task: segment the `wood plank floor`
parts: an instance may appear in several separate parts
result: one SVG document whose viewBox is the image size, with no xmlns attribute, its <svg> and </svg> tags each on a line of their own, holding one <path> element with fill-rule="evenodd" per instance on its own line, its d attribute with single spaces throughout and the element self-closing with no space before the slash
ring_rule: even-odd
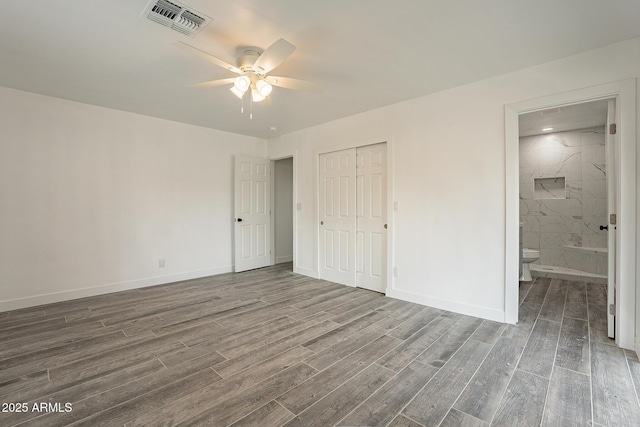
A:
<svg viewBox="0 0 640 427">
<path fill-rule="evenodd" d="M 387 298 L 379 294 L 293 274 L 290 263 L 244 273 L 224 275 L 82 299 L 0 314 L 0 400 L 3 404 L 0 425 L 56 426 L 60 425 L 157 426 L 161 425 L 264 426 L 572 426 L 640 426 L 640 362 L 634 353 L 617 348 L 606 336 L 606 293 L 603 285 L 539 278 L 533 283 L 521 284 L 519 325 L 506 325 Z"/>
</svg>

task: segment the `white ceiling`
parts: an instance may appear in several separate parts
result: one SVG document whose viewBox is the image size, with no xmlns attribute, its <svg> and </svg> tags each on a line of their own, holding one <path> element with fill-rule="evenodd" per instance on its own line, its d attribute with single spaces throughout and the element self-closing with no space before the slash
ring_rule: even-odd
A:
<svg viewBox="0 0 640 427">
<path fill-rule="evenodd" d="M 606 125 L 607 120 L 608 104 L 608 100 L 598 100 L 589 102 L 555 108 L 523 114 L 519 116 L 519 134 L 521 137 L 546 133 L 543 128 L 553 128 L 551 132 L 557 132 L 573 130 Z"/>
<path fill-rule="evenodd" d="M 268 138 L 372 109 L 556 59 L 640 35 L 640 0 L 547 0 L 525 1 L 501 0 L 339 0 L 310 1 L 292 0 L 184 0 L 180 2 L 214 19 L 196 38 L 189 38 L 140 16 L 148 0 L 16 0 L 2 2 L 0 25 L 0 85 L 67 99 L 263 138 Z M 299 92 L 275 87 L 271 105 L 254 104 L 253 119 L 240 113 L 240 101 L 225 87 L 190 89 L 185 85 L 219 78 L 234 77 L 232 73 L 176 48 L 172 43 L 181 40 L 234 64 L 234 51 L 240 44 L 265 48 L 281 37 L 297 46 L 296 52 L 272 74 L 317 82 L 325 87 L 322 93 Z M 278 126 L 275 133 L 268 128 Z"/>
</svg>

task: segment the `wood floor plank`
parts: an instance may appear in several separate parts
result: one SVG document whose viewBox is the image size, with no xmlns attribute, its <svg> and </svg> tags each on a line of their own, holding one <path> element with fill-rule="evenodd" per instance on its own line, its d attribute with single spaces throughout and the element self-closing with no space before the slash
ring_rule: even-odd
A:
<svg viewBox="0 0 640 427">
<path fill-rule="evenodd" d="M 392 377 L 395 373 L 377 364 L 372 364 L 340 386 L 334 391 L 317 401 L 314 405 L 310 407 L 286 424 L 287 427 L 311 427 L 315 426 L 322 427 L 336 424 L 350 412 L 362 401 L 368 397 Z"/>
<path fill-rule="evenodd" d="M 520 286 L 519 324 L 506 325 L 389 298 L 377 293 L 294 274 L 290 263 L 242 273 L 231 273 L 0 313 L 0 396 L 4 402 L 73 402 L 71 414 L 0 413 L 0 425 L 67 425 L 71 423 L 105 425 L 275 425 L 313 420 L 322 424 L 360 424 L 414 427 L 464 425 L 549 425 L 632 425 L 639 416 L 640 364 L 634 352 L 621 350 L 606 335 L 606 285 L 538 278 Z M 591 379 L 593 393 L 586 393 L 585 379 Z M 475 331 L 460 326 L 479 322 Z M 588 420 L 590 404 L 597 419 Z M 422 357 L 436 366 L 421 364 Z"/>
<path fill-rule="evenodd" d="M 442 421 L 454 404 L 460 394 L 490 351 L 491 346 L 487 344 L 468 340 L 459 350 L 436 374 L 405 408 L 402 414 L 424 425 L 437 425 Z"/>
<path fill-rule="evenodd" d="M 437 368 L 417 362 L 413 362 L 385 384 L 373 394 L 344 419 L 340 423 L 341 425 L 358 426 L 383 426 L 392 421 L 409 402 L 437 372 Z"/>
<path fill-rule="evenodd" d="M 420 424 L 402 415 L 398 415 L 392 422 L 387 425 L 387 427 L 425 427 Z"/>
<path fill-rule="evenodd" d="M 561 323 L 542 319 L 538 319 L 525 348 L 517 368 L 546 378 L 550 378 L 554 362 L 561 327 Z"/>
<path fill-rule="evenodd" d="M 593 399 L 593 421 L 602 425 L 629 426 L 637 425 L 637 420 L 640 420 L 640 408 L 632 380 L 629 373 L 627 362 L 622 349 L 597 342 L 591 342 L 592 387 Z"/>
<path fill-rule="evenodd" d="M 126 423 L 130 426 L 176 425 L 211 407 L 236 400 L 240 401 L 244 399 L 247 391 L 253 388 L 263 381 L 282 373 L 293 366 L 301 366 L 300 362 L 311 353 L 308 349 L 297 346 L 275 357 L 266 360 L 261 364 L 199 390 L 184 398 L 169 403 L 156 411 L 138 414 L 136 418 Z M 311 370 L 302 369 L 310 375 L 317 371 L 303 364 Z M 243 414 L 248 415 L 252 410 Z"/>
<path fill-rule="evenodd" d="M 217 375 L 210 367 L 220 356 L 215 355 L 205 356 L 167 370 L 167 369 L 115 387 L 98 395 L 78 401 L 73 405 L 73 411 L 66 413 L 50 413 L 29 421 L 29 425 L 38 426 L 67 425 L 91 416 L 100 411 L 100 408 L 107 409 L 118 405 L 173 382 L 197 373 L 203 375 L 208 372 Z"/>
<path fill-rule="evenodd" d="M 595 306 L 599 306 L 606 307 L 607 303 L 607 285 L 602 284 L 588 283 L 587 286 L 587 298 L 589 307 Z"/>
<path fill-rule="evenodd" d="M 289 421 L 294 418 L 294 415 L 275 401 L 270 402 L 241 419 L 232 424 L 231 427 L 251 427 L 255 426 L 266 427 L 279 427 L 285 424 Z"/>
<path fill-rule="evenodd" d="M 379 312 L 370 312 L 347 323 L 341 324 L 343 325 L 326 333 L 303 344 L 306 347 L 314 351 L 319 351 L 340 341 L 366 328 L 371 324 L 387 318 L 386 314 Z M 335 319 L 330 320 L 335 321 Z"/>
<path fill-rule="evenodd" d="M 399 339 L 405 340 L 441 315 L 443 311 L 429 307 L 424 307 L 421 311 L 407 320 L 394 330 L 389 335 Z"/>
<path fill-rule="evenodd" d="M 489 424 L 470 415 L 452 408 L 442 422 L 439 427 L 488 427 Z"/>
<path fill-rule="evenodd" d="M 495 344 L 502 335 L 506 328 L 507 324 L 502 323 L 488 320 L 484 320 L 478 328 L 471 337 L 471 339 L 489 344 Z"/>
<path fill-rule="evenodd" d="M 456 319 L 440 316 L 425 326 L 425 327 L 401 343 L 379 360 L 378 363 L 397 372 L 403 369 L 411 362 L 434 343 L 456 323 Z"/>
<path fill-rule="evenodd" d="M 529 337 L 541 308 L 543 304 L 539 303 L 530 303 L 524 302 L 519 306 L 518 321 L 517 325 L 506 325 L 503 334 L 504 337 L 523 340 L 523 341 L 527 341 Z"/>
<path fill-rule="evenodd" d="M 496 415 L 491 425 L 496 427 L 531 426 L 537 426 L 541 423 L 549 380 L 520 370 L 516 370 L 512 377 L 504 397 L 501 402 Z"/>
<path fill-rule="evenodd" d="M 543 304 L 548 290 L 552 279 L 549 278 L 535 277 L 530 289 L 525 299 L 524 298 L 524 303 L 528 303 Z"/>
<path fill-rule="evenodd" d="M 216 364 L 212 367 L 225 378 L 229 377 L 248 368 L 263 362 L 266 360 L 279 355 L 292 348 L 298 346 L 312 338 L 322 335 L 331 330 L 335 329 L 339 325 L 331 321 L 325 321 L 320 323 L 269 344 L 267 344 L 234 358 Z M 314 353 L 308 349 L 308 356 Z"/>
<path fill-rule="evenodd" d="M 524 342 L 502 337 L 493 347 L 484 361 L 458 399 L 453 407 L 476 418 L 489 423 L 492 419 L 497 410 L 519 358 L 524 348 Z"/>
<path fill-rule="evenodd" d="M 547 405 L 542 422 L 542 426 L 573 426 L 578 427 L 588 425 L 591 420 L 591 394 L 590 381 L 588 376 L 569 370 L 561 368 L 556 368 L 553 372 L 548 392 Z"/>
<path fill-rule="evenodd" d="M 562 325 L 555 363 L 556 366 L 589 375 L 590 371 L 589 327 L 587 320 L 582 320 L 571 318 L 564 318 Z"/>
<path fill-rule="evenodd" d="M 333 364 L 343 359 L 349 355 L 391 331 L 403 321 L 392 318 L 386 318 L 362 330 L 354 336 L 345 337 L 344 339 L 316 353 L 305 360 L 305 363 L 319 370 L 323 370 Z"/>
<path fill-rule="evenodd" d="M 346 358 L 336 363 L 302 384 L 290 390 L 286 393 L 276 399 L 277 401 L 294 414 L 298 414 L 309 407 L 318 400 L 331 392 L 341 384 L 360 372 L 398 344 L 399 340 L 386 336 L 382 336 L 368 345 L 362 348 Z"/>
<path fill-rule="evenodd" d="M 429 365 L 439 368 L 443 366 L 451 357 L 470 337 L 480 325 L 483 320 L 471 317 L 464 317 L 454 325 L 439 339 L 422 353 L 416 360 Z"/>
<path fill-rule="evenodd" d="M 228 400 L 207 409 L 179 424 L 181 426 L 223 425 L 227 425 L 240 419 L 272 400 L 279 395 L 303 382 L 316 373 L 316 370 L 305 364 L 300 363 L 295 365 L 276 375 L 258 384 L 243 394 L 243 399 Z"/>
<path fill-rule="evenodd" d="M 567 282 L 564 280 L 556 279 L 552 279 L 549 286 L 548 291 L 539 314 L 539 318 L 560 322 L 563 318 L 565 302 L 567 294 Z"/>
<path fill-rule="evenodd" d="M 564 316 L 566 317 L 578 319 L 587 320 L 587 297 L 586 284 L 583 282 L 569 281 L 567 286 L 567 296 L 564 311 Z"/>
<path fill-rule="evenodd" d="M 588 312 L 590 331 L 590 340 L 612 345 L 616 345 L 614 341 L 608 337 L 607 314 L 606 307 L 602 305 L 589 305 Z"/>
</svg>

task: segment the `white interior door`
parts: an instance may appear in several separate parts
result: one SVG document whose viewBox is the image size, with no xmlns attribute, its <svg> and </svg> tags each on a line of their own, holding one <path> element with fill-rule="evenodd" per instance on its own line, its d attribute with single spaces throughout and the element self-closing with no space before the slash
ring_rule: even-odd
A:
<svg viewBox="0 0 640 427">
<path fill-rule="evenodd" d="M 355 286 L 355 245 L 356 223 L 355 207 L 356 203 L 356 149 L 349 149 L 320 155 L 319 162 L 319 182 L 320 256 L 320 276 L 326 280 L 351 286 Z"/>
<path fill-rule="evenodd" d="M 607 310 L 608 326 L 608 336 L 615 339 L 615 312 L 610 308 L 615 307 L 616 301 L 616 225 L 617 221 L 613 220 L 616 215 L 616 192 L 617 184 L 616 162 L 617 156 L 616 157 L 617 134 L 610 133 L 610 125 L 616 122 L 615 117 L 615 100 L 608 100 L 608 106 L 607 123 L 605 143 L 606 151 L 606 159 L 607 193 L 607 202 L 609 219 L 607 236 L 608 236 L 607 246 L 608 250 L 607 290 L 608 298 Z"/>
<path fill-rule="evenodd" d="M 234 213 L 235 220 L 234 246 L 235 250 L 234 257 L 235 271 L 239 272 L 262 267 L 270 265 L 270 249 L 271 245 L 270 218 L 270 162 L 266 159 L 241 156 L 235 156 L 235 190 Z"/>
<path fill-rule="evenodd" d="M 356 148 L 356 201 L 356 286 L 384 293 L 386 289 L 386 248 L 387 208 L 386 163 L 386 143 Z"/>
</svg>

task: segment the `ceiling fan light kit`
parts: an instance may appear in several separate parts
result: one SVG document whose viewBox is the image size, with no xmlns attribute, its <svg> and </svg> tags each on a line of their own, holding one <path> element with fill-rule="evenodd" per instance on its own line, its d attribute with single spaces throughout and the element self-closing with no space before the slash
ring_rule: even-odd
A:
<svg viewBox="0 0 640 427">
<path fill-rule="evenodd" d="M 268 76 L 267 74 L 287 59 L 295 50 L 295 46 L 281 38 L 261 53 L 259 49 L 250 47 L 239 49 L 242 53 L 236 58 L 236 66 L 230 64 L 197 48 L 181 42 L 175 43 L 179 47 L 189 51 L 219 66 L 240 75 L 232 79 L 227 78 L 189 85 L 196 88 L 211 87 L 232 83 L 230 91 L 242 101 L 249 88 L 251 92 L 251 102 L 263 102 L 272 92 L 274 86 L 297 90 L 295 89 L 312 90 L 317 89 L 317 85 L 309 82 L 283 77 Z M 240 112 L 245 112 L 243 106 Z"/>
</svg>

